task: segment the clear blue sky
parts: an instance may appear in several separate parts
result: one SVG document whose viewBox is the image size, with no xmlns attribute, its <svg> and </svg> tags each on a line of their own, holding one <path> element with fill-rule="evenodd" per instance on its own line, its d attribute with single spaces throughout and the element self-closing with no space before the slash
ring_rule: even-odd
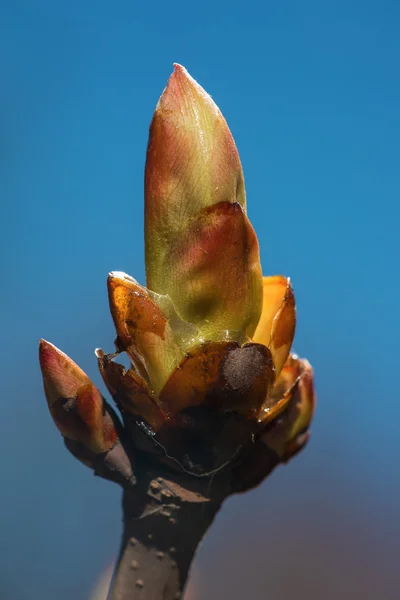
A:
<svg viewBox="0 0 400 600">
<path fill-rule="evenodd" d="M 201 3 L 83 0 L 0 0 L 0 183 L 2 359 L 1 423 L 2 489 L 0 497 L 0 596 L 12 600 L 86 600 L 91 584 L 116 553 L 120 530 L 119 491 L 112 485 L 96 479 L 67 454 L 47 412 L 37 362 L 37 341 L 44 336 L 66 351 L 100 384 L 92 349 L 98 345 L 111 351 L 114 334 L 108 312 L 105 283 L 108 270 L 124 270 L 144 282 L 143 243 L 143 171 L 148 127 L 154 107 L 175 62 L 180 62 L 210 92 L 226 117 L 237 142 L 244 167 L 250 217 L 259 235 L 264 272 L 291 275 L 298 302 L 297 352 L 309 358 L 315 368 L 319 404 L 309 448 L 287 468 L 282 468 L 255 493 L 228 502 L 198 560 L 199 575 L 209 569 L 195 600 L 223 598 L 223 581 L 231 580 L 230 598 L 284 600 L 285 559 L 304 566 L 316 564 L 327 589 L 306 569 L 297 574 L 298 599 L 397 598 L 400 581 L 396 557 L 400 553 L 399 406 L 397 375 L 399 323 L 400 117 L 400 4 L 397 0 L 207 1 Z"/>
</svg>

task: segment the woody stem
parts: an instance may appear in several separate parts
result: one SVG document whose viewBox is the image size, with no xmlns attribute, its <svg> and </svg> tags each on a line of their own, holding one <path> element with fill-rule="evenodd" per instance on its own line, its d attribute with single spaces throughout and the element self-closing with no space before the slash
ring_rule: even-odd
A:
<svg viewBox="0 0 400 600">
<path fill-rule="evenodd" d="M 214 494 L 212 499 L 205 494 L 209 482 L 187 481 L 158 477 L 148 476 L 138 480 L 138 487 L 132 491 L 125 491 L 123 498 L 124 527 L 120 554 L 109 595 L 109 600 L 175 600 L 182 598 L 190 567 L 197 548 L 219 509 L 225 495 L 221 488 Z"/>
</svg>

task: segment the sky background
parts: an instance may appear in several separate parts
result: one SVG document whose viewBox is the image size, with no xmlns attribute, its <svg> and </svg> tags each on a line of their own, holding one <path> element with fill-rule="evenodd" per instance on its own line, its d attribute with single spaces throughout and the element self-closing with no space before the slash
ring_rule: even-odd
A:
<svg viewBox="0 0 400 600">
<path fill-rule="evenodd" d="M 162 2 L 83 0 L 0 1 L 0 262 L 3 283 L 0 304 L 2 342 L 1 379 L 0 597 L 9 600 L 86 600 L 98 577 L 117 553 L 121 530 L 120 493 L 116 486 L 96 478 L 66 452 L 45 403 L 37 360 L 37 343 L 42 336 L 68 353 L 101 386 L 93 350 L 96 346 L 112 351 L 114 333 L 107 306 L 106 279 L 109 270 L 125 270 L 144 284 L 143 235 L 143 173 L 148 127 L 155 106 L 175 62 L 181 62 L 217 102 L 228 121 L 240 151 L 246 182 L 249 214 L 260 240 L 263 271 L 292 276 L 299 316 L 294 349 L 314 365 L 319 404 L 308 449 L 288 466 L 280 468 L 256 491 L 228 500 L 196 560 L 192 588 L 193 600 L 285 600 L 295 593 L 297 600 L 398 599 L 400 587 L 400 521 L 398 349 L 399 313 L 400 77 L 400 3 L 396 0 L 322 0 Z"/>
</svg>

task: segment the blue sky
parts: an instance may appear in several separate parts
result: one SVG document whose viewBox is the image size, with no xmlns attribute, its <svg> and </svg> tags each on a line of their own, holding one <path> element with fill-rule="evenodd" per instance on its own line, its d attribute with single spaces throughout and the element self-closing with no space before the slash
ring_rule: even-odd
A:
<svg viewBox="0 0 400 600">
<path fill-rule="evenodd" d="M 239 148 L 245 173 L 249 214 L 259 236 L 264 273 L 291 275 L 298 303 L 297 353 L 308 357 L 315 368 L 319 404 L 310 445 L 288 468 L 282 468 L 255 493 L 229 501 L 198 559 L 199 574 L 206 573 L 195 600 L 221 598 L 224 562 L 235 572 L 245 559 L 245 572 L 231 578 L 230 598 L 242 598 L 244 593 L 261 600 L 269 588 L 273 600 L 283 600 L 284 557 L 301 555 L 329 578 L 334 571 L 348 573 L 326 591 L 308 574 L 302 573 L 297 589 L 299 598 L 336 598 L 358 593 L 365 598 L 395 598 L 400 582 L 394 555 L 400 551 L 397 509 L 400 502 L 398 424 L 400 413 L 396 380 L 397 360 L 399 273 L 400 117 L 400 4 L 393 1 L 314 1 L 165 3 L 43 0 L 0 2 L 0 205 L 3 337 L 2 383 L 2 462 L 0 595 L 12 600 L 54 598 L 84 600 L 96 577 L 116 553 L 120 531 L 119 492 L 113 485 L 96 480 L 67 454 L 46 410 L 37 362 L 37 341 L 43 336 L 67 352 L 100 384 L 93 352 L 96 345 L 111 351 L 114 333 L 108 312 L 105 282 L 109 270 L 124 270 L 143 282 L 143 171 L 149 121 L 175 61 L 181 63 L 210 92 L 226 117 Z M 337 538 L 339 532 L 352 552 L 352 570 Z M 272 512 L 275 516 L 268 535 L 260 535 Z M 266 567 L 263 557 L 270 556 L 273 543 L 275 560 Z M 245 539 L 255 552 L 242 548 Z"/>
</svg>

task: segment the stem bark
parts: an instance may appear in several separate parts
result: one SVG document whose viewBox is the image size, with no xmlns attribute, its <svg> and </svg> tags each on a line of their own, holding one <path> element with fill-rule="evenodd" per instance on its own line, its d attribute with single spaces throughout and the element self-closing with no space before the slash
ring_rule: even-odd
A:
<svg viewBox="0 0 400 600">
<path fill-rule="evenodd" d="M 179 483 L 169 477 L 153 477 L 149 474 L 144 478 L 139 478 L 136 489 L 124 491 L 123 502 L 124 527 L 120 554 L 109 594 L 109 600 L 177 600 L 182 598 L 190 567 L 196 550 L 213 520 L 228 492 L 227 482 L 223 480 L 213 482 L 191 478 L 186 481 L 180 478 Z M 212 486 L 212 497 L 209 493 Z"/>
</svg>

